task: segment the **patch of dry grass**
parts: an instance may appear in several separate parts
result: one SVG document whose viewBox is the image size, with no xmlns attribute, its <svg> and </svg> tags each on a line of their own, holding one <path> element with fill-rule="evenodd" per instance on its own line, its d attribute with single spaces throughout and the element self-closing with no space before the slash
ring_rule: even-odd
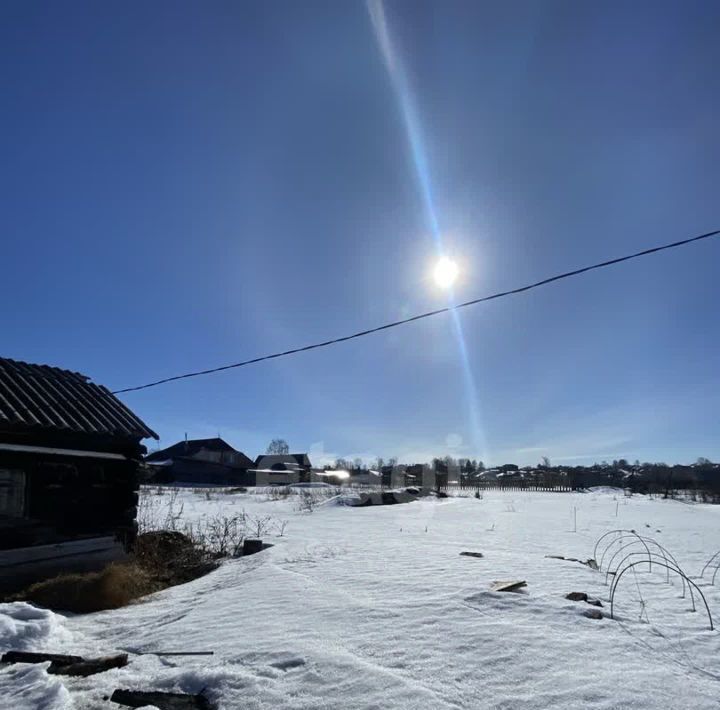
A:
<svg viewBox="0 0 720 710">
<path fill-rule="evenodd" d="M 175 532 L 163 531 L 139 536 L 129 561 L 112 563 L 99 572 L 66 574 L 36 583 L 11 598 L 15 600 L 29 601 L 52 610 L 86 613 L 123 607 L 142 597 L 169 587 L 187 582 L 211 571 L 216 565 L 204 550 L 197 548 L 187 536 Z"/>
<path fill-rule="evenodd" d="M 149 573 L 136 562 L 111 563 L 103 571 L 80 574 L 67 574 L 33 584 L 15 597 L 50 609 L 82 613 L 88 613 L 102 610 L 119 608 L 142 596 L 158 590 L 157 583 Z"/>
</svg>

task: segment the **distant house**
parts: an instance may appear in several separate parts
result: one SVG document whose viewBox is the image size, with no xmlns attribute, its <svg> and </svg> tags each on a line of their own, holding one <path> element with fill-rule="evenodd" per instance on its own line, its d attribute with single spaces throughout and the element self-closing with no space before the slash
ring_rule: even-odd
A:
<svg viewBox="0 0 720 710">
<path fill-rule="evenodd" d="M 433 489 L 437 486 L 436 472 L 430 467 L 425 464 L 414 464 L 406 467 L 406 485 L 411 486 L 409 485 L 425 488 Z"/>
<path fill-rule="evenodd" d="M 429 488 L 434 488 L 439 480 L 442 480 L 442 474 L 438 474 L 431 468 L 423 464 L 405 465 L 401 464 L 392 466 L 383 466 L 381 470 L 382 486 L 386 488 L 401 488 L 409 486 L 415 486 Z M 447 481 L 447 473 L 444 477 L 445 484 Z"/>
<path fill-rule="evenodd" d="M 381 485 L 386 488 L 391 488 L 400 485 L 404 485 L 404 479 L 405 467 L 402 465 L 386 465 L 381 467 L 380 471 L 381 475 Z M 402 482 L 398 483 L 399 478 L 402 478 Z"/>
<path fill-rule="evenodd" d="M 152 452 L 145 459 L 147 465 L 154 473 L 154 479 L 159 482 L 201 485 L 248 485 L 247 470 L 254 468 L 254 462 L 243 453 L 235 449 L 220 437 L 205 439 L 195 439 L 182 441 L 164 449 Z"/>
<path fill-rule="evenodd" d="M 357 469 L 349 472 L 349 481 L 351 485 L 369 486 L 380 486 L 382 483 L 382 474 L 380 471 L 368 469 Z"/>
<path fill-rule="evenodd" d="M 259 455 L 256 459 L 254 467 L 248 471 L 248 485 L 263 486 L 284 485 L 307 482 L 311 481 L 311 462 L 306 452 L 296 454 L 269 454 Z"/>
<path fill-rule="evenodd" d="M 136 513 L 139 463 L 145 450 L 141 439 L 158 437 L 155 433 L 105 388 L 93 383 L 81 374 L 53 367 L 0 358 L 0 589 L 17 588 L 35 579 L 64 571 L 93 568 L 121 555 L 137 534 Z"/>
<path fill-rule="evenodd" d="M 267 454 L 259 455 L 255 461 L 255 468 L 265 468 L 270 469 L 280 464 L 293 466 L 308 471 L 312 468 L 308 453 L 297 453 L 295 454 Z"/>
</svg>

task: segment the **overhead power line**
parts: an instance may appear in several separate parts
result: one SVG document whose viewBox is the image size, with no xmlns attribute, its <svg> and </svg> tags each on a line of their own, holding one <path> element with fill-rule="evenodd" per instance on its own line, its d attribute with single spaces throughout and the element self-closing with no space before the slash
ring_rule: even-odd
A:
<svg viewBox="0 0 720 710">
<path fill-rule="evenodd" d="M 424 319 L 504 297 L 525 292 L 542 286 L 591 271 L 663 251 L 679 247 L 720 235 L 720 229 L 697 236 L 652 248 L 635 253 L 566 272 L 520 287 L 423 313 L 375 327 L 332 339 L 222 366 L 169 377 L 141 385 L 114 390 L 113 395 L 147 389 L 171 382 L 215 373 L 312 350 L 323 348 Z"/>
</svg>

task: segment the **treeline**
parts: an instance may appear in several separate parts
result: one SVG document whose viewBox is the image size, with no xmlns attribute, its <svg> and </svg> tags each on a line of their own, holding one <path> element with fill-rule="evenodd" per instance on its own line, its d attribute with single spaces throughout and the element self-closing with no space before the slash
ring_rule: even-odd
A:
<svg viewBox="0 0 720 710">
<path fill-rule="evenodd" d="M 720 503 L 720 464 L 716 464 L 705 458 L 699 458 L 695 463 L 690 465 L 680 464 L 669 465 L 663 462 L 653 463 L 646 462 L 629 465 L 625 462 L 606 463 L 587 467 L 574 467 L 567 470 L 573 478 L 575 488 L 585 488 L 601 485 L 608 485 L 622 487 L 632 492 L 659 494 L 666 498 L 674 498 L 681 495 L 705 502 Z"/>
<path fill-rule="evenodd" d="M 386 471 L 390 468 L 416 469 L 420 467 L 428 467 L 440 474 L 447 474 L 448 480 L 471 486 L 473 482 L 495 477 L 526 479 L 532 479 L 543 473 L 554 473 L 565 477 L 573 489 L 584 489 L 600 486 L 620 487 L 635 493 L 658 494 L 668 498 L 681 496 L 700 501 L 720 503 L 720 465 L 700 456 L 693 464 L 669 464 L 662 462 L 641 462 L 637 460 L 632 463 L 625 459 L 605 461 L 586 466 L 553 465 L 546 456 L 535 466 L 520 466 L 510 463 L 489 468 L 480 460 L 446 456 L 432 459 L 430 463 L 416 464 L 400 464 L 396 458 L 377 458 L 366 464 L 362 459 L 338 459 L 332 468 L 354 471 L 372 470 Z"/>
</svg>

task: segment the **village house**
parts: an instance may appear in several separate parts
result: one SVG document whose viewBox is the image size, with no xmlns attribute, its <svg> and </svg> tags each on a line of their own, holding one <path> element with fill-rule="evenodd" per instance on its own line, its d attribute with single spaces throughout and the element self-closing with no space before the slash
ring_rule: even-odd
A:
<svg viewBox="0 0 720 710">
<path fill-rule="evenodd" d="M 6 590 L 58 572 L 94 568 L 122 555 L 136 535 L 138 468 L 145 448 L 140 441 L 158 436 L 108 390 L 78 373 L 44 365 L 38 365 L 0 358 L 0 589 Z"/>
<path fill-rule="evenodd" d="M 255 468 L 271 468 L 280 464 L 285 464 L 296 467 L 303 470 L 308 471 L 312 468 L 308 453 L 297 453 L 295 454 L 263 454 L 258 456 L 255 461 Z"/>
<path fill-rule="evenodd" d="M 363 486 L 380 486 L 382 483 L 382 474 L 380 471 L 369 469 L 356 469 L 349 472 L 349 479 L 350 485 Z"/>
<path fill-rule="evenodd" d="M 435 489 L 438 484 L 438 478 L 434 469 L 426 464 L 414 464 L 406 468 L 406 475 L 407 485 L 412 485 L 427 489 Z"/>
<path fill-rule="evenodd" d="M 269 454 L 259 455 L 256 459 L 254 468 L 248 471 L 248 485 L 262 486 L 285 485 L 310 482 L 312 468 L 310 460 L 306 452 L 297 454 Z"/>
<path fill-rule="evenodd" d="M 447 474 L 438 473 L 426 464 L 419 464 L 405 465 L 401 464 L 392 466 L 383 466 L 381 470 L 382 478 L 381 482 L 383 487 L 388 488 L 403 488 L 409 486 L 415 486 L 428 489 L 434 489 L 439 482 L 444 481 L 443 485 L 447 484 Z"/>
<path fill-rule="evenodd" d="M 151 452 L 145 459 L 147 466 L 153 473 L 152 480 L 161 483 L 176 483 L 192 485 L 209 485 L 244 486 L 249 484 L 247 470 L 254 468 L 254 462 L 243 453 L 235 449 L 220 437 L 185 440 L 163 449 Z"/>
</svg>

